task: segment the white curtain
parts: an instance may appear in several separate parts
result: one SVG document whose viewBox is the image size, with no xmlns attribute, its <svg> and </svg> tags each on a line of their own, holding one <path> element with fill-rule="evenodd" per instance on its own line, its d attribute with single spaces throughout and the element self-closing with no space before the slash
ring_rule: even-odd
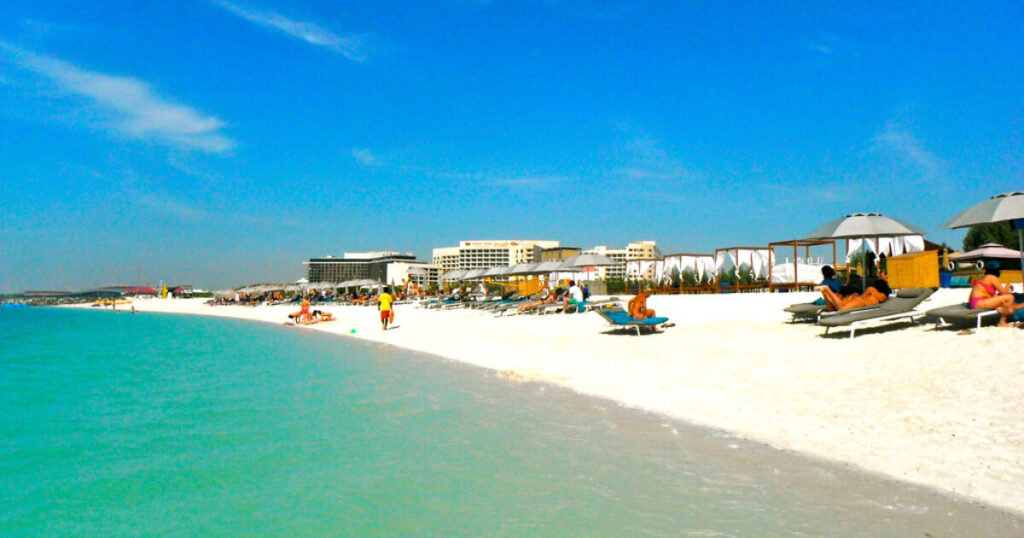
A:
<svg viewBox="0 0 1024 538">
<path fill-rule="evenodd" d="M 625 266 L 625 273 L 627 279 L 632 278 L 637 278 L 640 273 L 640 264 L 639 260 L 627 260 Z"/>
<path fill-rule="evenodd" d="M 667 257 L 662 260 L 662 270 L 664 277 L 670 279 L 673 273 L 673 271 L 677 270 L 681 273 L 683 269 L 680 266 L 680 259 L 677 255 L 676 257 Z"/>
<path fill-rule="evenodd" d="M 698 280 L 703 278 L 705 274 L 716 275 L 718 271 L 718 266 L 717 257 L 710 255 L 695 255 L 691 256 L 679 256 L 680 270 L 683 271 L 689 269 L 693 270 Z"/>
<path fill-rule="evenodd" d="M 877 238 L 852 239 L 848 241 L 846 260 L 848 264 L 851 257 L 862 249 L 866 249 L 877 254 L 884 253 L 888 256 L 898 256 L 907 253 L 920 252 L 924 250 L 924 240 L 922 235 L 908 235 L 906 236 L 883 237 Z"/>
<path fill-rule="evenodd" d="M 639 275 L 641 279 L 646 275 L 651 268 L 655 266 L 655 260 L 638 260 L 638 265 Z"/>
</svg>

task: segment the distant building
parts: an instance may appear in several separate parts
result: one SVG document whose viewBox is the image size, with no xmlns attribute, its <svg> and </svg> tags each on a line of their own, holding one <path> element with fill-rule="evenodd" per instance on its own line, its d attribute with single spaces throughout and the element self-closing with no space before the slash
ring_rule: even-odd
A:
<svg viewBox="0 0 1024 538">
<path fill-rule="evenodd" d="M 392 285 L 401 286 L 405 281 L 410 281 L 423 289 L 428 289 L 431 283 L 436 284 L 442 271 L 439 265 L 422 262 L 395 261 L 388 264 L 386 272 L 387 273 L 385 282 Z"/>
<path fill-rule="evenodd" d="M 655 241 L 632 241 L 624 248 L 612 248 L 602 245 L 586 250 L 585 253 L 601 254 L 621 263 L 615 266 L 601 267 L 596 268 L 596 277 L 602 279 L 625 279 L 627 275 L 625 271 L 626 261 L 641 259 L 656 259 L 661 258 L 661 253 L 657 246 Z M 648 275 L 629 275 L 633 278 L 639 277 L 649 279 L 654 279 L 653 269 L 650 269 Z"/>
<path fill-rule="evenodd" d="M 459 246 L 453 247 L 443 247 L 433 249 L 433 263 L 441 268 L 442 272 L 458 269 L 478 269 L 507 266 L 523 263 L 531 263 L 537 260 L 537 246 L 541 249 L 559 248 L 559 242 L 550 240 L 468 240 L 460 242 Z"/>
<path fill-rule="evenodd" d="M 576 247 L 557 247 L 553 248 L 537 248 L 539 255 L 535 253 L 535 259 L 542 262 L 549 261 L 558 261 L 565 260 L 581 253 L 581 249 Z"/>
<path fill-rule="evenodd" d="M 312 258 L 303 264 L 307 265 L 307 278 L 310 283 L 321 282 L 339 283 L 347 280 L 368 279 L 380 282 L 388 282 L 388 265 L 395 262 L 410 263 L 418 263 L 412 253 L 403 253 L 391 251 L 378 251 L 376 252 L 346 252 L 341 258 L 330 256 L 319 258 Z"/>
</svg>

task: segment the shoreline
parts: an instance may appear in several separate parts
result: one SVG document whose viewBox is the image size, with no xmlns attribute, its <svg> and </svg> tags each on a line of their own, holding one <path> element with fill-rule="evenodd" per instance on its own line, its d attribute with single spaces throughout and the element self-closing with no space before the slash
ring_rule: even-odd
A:
<svg viewBox="0 0 1024 538">
<path fill-rule="evenodd" d="M 677 324 L 662 334 L 637 337 L 627 333 L 607 333 L 611 328 L 596 314 L 498 317 L 476 310 L 435 311 L 397 304 L 395 328 L 382 332 L 374 307 L 340 306 L 318 307 L 333 313 L 337 321 L 299 327 L 404 348 L 490 369 L 509 381 L 540 381 L 735 435 L 767 445 L 923 486 L 1022 515 L 1024 506 L 1024 411 L 1017 405 L 1024 382 L 1024 365 L 1017 357 L 1022 337 L 1019 330 L 985 327 L 968 337 L 953 330 L 933 331 L 930 324 L 859 330 L 857 338 L 821 338 L 822 328 L 808 323 L 790 324 L 782 307 L 815 297 L 808 293 L 652 296 L 648 304 Z M 137 311 L 216 316 L 282 324 L 296 306 L 205 306 L 204 299 L 134 300 Z M 922 308 L 927 309 L 963 301 L 964 290 L 941 290 Z"/>
</svg>

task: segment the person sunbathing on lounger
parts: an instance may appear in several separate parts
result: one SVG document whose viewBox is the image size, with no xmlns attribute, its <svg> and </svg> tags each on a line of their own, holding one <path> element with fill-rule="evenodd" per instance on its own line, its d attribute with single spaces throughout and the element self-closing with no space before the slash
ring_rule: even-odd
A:
<svg viewBox="0 0 1024 538">
<path fill-rule="evenodd" d="M 641 290 L 636 296 L 627 303 L 627 311 L 631 318 L 642 319 L 655 317 L 655 310 L 647 308 L 647 300 L 651 293 L 650 291 Z"/>
<path fill-rule="evenodd" d="M 829 286 L 822 286 L 818 289 L 822 292 L 828 311 L 837 311 L 846 310 L 863 306 L 869 306 L 879 304 L 887 300 L 889 295 L 892 291 L 884 280 L 880 279 L 876 279 L 874 283 L 870 286 L 862 293 L 854 293 L 844 296 L 837 294 Z"/>
<path fill-rule="evenodd" d="M 1009 326 L 1008 317 L 1014 314 L 1018 309 L 1024 308 L 1024 304 L 1014 304 L 1014 296 L 1008 285 L 1002 283 L 999 278 L 1001 273 L 998 262 L 989 262 L 982 278 L 975 280 L 972 286 L 968 306 L 973 309 L 992 309 L 997 311 L 1002 315 L 998 326 L 1005 327 Z"/>
<path fill-rule="evenodd" d="M 537 300 L 526 303 L 516 308 L 517 312 L 522 312 L 541 305 L 553 303 L 557 301 L 562 292 L 562 288 L 558 288 L 552 293 L 546 286 L 541 292 L 541 298 Z"/>
</svg>

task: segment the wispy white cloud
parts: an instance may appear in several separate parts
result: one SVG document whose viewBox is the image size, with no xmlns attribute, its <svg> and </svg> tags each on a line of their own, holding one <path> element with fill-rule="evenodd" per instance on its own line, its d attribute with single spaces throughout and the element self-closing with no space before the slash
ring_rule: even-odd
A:
<svg viewBox="0 0 1024 538">
<path fill-rule="evenodd" d="M 205 115 L 186 105 L 176 103 L 158 95 L 149 83 L 130 77 L 109 75 L 80 68 L 66 61 L 33 53 L 0 41 L 0 62 L 7 56 L 17 65 L 56 84 L 62 90 L 89 100 L 104 119 L 105 126 L 122 135 L 138 140 L 161 143 L 179 148 L 215 153 L 226 153 L 237 144 L 223 133 L 226 124 L 216 117 Z"/>
<path fill-rule="evenodd" d="M 231 13 L 250 22 L 265 28 L 281 32 L 315 46 L 321 47 L 341 55 L 353 61 L 360 62 L 366 61 L 370 55 L 370 46 L 368 42 L 368 36 L 364 34 L 350 34 L 340 35 L 313 23 L 292 20 L 276 12 L 268 10 L 255 10 L 222 0 L 214 0 L 214 3 Z"/>
<path fill-rule="evenodd" d="M 567 181 L 566 176 L 554 175 L 532 175 L 506 176 L 496 175 L 487 180 L 493 184 L 513 188 L 519 187 L 526 188 L 545 188 L 557 185 Z"/>
<path fill-rule="evenodd" d="M 613 175 L 625 180 L 655 182 L 673 182 L 681 180 L 697 178 L 697 174 L 685 168 L 679 160 L 668 153 L 662 146 L 661 142 L 640 129 L 634 128 L 626 128 L 633 135 L 625 144 L 621 152 L 623 156 L 621 165 L 613 170 Z"/>
<path fill-rule="evenodd" d="M 370 167 L 378 167 L 383 166 L 386 164 L 383 158 L 372 151 L 372 150 L 364 148 L 352 148 L 350 151 L 350 155 L 362 165 Z"/>
<path fill-rule="evenodd" d="M 570 181 L 568 177 L 556 174 L 547 174 L 505 170 L 472 171 L 472 172 L 444 170 L 427 166 L 404 164 L 397 162 L 392 158 L 388 158 L 370 149 L 362 148 L 352 148 L 349 153 L 357 162 L 366 167 L 391 169 L 401 174 L 419 174 L 438 179 L 442 179 L 451 182 L 462 182 L 495 186 L 505 188 L 542 189 Z"/>
<path fill-rule="evenodd" d="M 415 170 L 435 178 L 455 181 L 472 183 L 510 189 L 524 189 L 541 190 L 550 188 L 570 182 L 570 177 L 557 174 L 536 174 L 496 170 L 477 172 L 467 172 L 449 171 L 426 168 L 415 168 Z"/>
<path fill-rule="evenodd" d="M 916 173 L 921 180 L 936 181 L 942 179 L 946 166 L 946 162 L 927 149 L 921 140 L 914 135 L 906 128 L 895 121 L 890 120 L 885 125 L 873 138 L 876 149 L 896 159 Z"/>
<path fill-rule="evenodd" d="M 134 190 L 129 198 L 136 204 L 151 213 L 163 217 L 169 218 L 184 224 L 216 223 L 220 225 L 231 224 L 245 226 L 273 226 L 300 227 L 298 221 L 285 217 L 269 216 L 248 214 L 235 211 L 227 211 L 211 210 L 200 205 L 174 196 L 149 192 Z"/>
<path fill-rule="evenodd" d="M 171 217 L 177 220 L 189 223 L 196 223 L 212 221 L 214 217 L 213 213 L 202 208 L 182 201 L 169 196 L 160 196 L 149 193 L 136 193 L 133 198 L 134 202 L 159 215 Z"/>
<path fill-rule="evenodd" d="M 853 44 L 837 37 L 825 35 L 812 39 L 804 39 L 799 43 L 806 49 L 825 56 L 837 57 L 854 58 L 859 57 L 860 53 L 859 49 Z"/>
</svg>

